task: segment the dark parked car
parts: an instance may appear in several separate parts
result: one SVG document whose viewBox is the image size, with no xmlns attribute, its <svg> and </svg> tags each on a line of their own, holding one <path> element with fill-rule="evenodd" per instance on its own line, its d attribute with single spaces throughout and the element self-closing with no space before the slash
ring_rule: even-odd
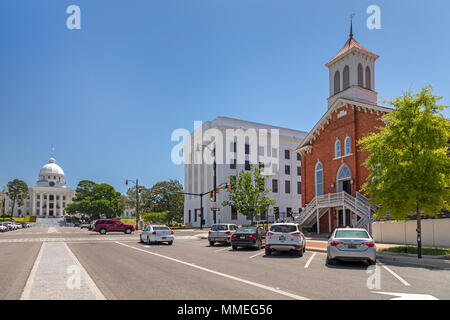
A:
<svg viewBox="0 0 450 320">
<path fill-rule="evenodd" d="M 265 242 L 265 231 L 260 227 L 241 227 L 231 236 L 231 240 L 232 250 L 236 250 L 240 247 L 254 247 L 260 250 L 264 246 Z"/>
</svg>

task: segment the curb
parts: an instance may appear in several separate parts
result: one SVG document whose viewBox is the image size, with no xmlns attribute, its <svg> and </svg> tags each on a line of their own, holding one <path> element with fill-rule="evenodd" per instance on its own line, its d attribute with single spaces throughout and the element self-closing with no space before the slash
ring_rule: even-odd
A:
<svg viewBox="0 0 450 320">
<path fill-rule="evenodd" d="M 325 248 L 318 248 L 310 247 L 306 246 L 306 251 L 310 251 L 323 253 L 327 253 L 327 249 Z"/>
<path fill-rule="evenodd" d="M 419 259 L 416 257 L 398 255 L 390 253 L 377 253 L 377 259 L 380 259 L 390 261 L 420 266 L 427 267 L 433 267 L 437 268 L 450 269 L 450 261 L 446 260 L 439 259 L 433 258 L 425 258 Z"/>
</svg>

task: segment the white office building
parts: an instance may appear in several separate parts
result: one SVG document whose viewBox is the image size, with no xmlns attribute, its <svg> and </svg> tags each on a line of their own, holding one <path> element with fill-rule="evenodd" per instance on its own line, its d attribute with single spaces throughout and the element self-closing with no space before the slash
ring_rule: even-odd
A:
<svg viewBox="0 0 450 320">
<path fill-rule="evenodd" d="M 272 191 L 267 195 L 276 201 L 274 205 L 269 207 L 265 215 L 254 220 L 282 221 L 286 220 L 293 215 L 298 214 L 301 209 L 301 163 L 299 155 L 293 152 L 301 140 L 306 136 L 307 132 L 290 129 L 225 117 L 218 117 L 213 120 L 205 123 L 191 133 L 190 139 L 185 142 L 183 149 L 185 156 L 185 191 L 194 194 L 208 193 L 214 186 L 213 175 L 213 163 L 198 162 L 211 145 L 214 150 L 211 154 L 224 161 L 217 161 L 216 170 L 216 186 L 226 184 L 242 170 L 250 170 L 250 164 L 264 163 L 266 173 L 272 171 L 266 177 L 266 187 Z M 203 226 L 208 227 L 215 223 L 224 223 L 247 224 L 251 221 L 228 206 L 222 206 L 222 202 L 227 199 L 229 193 L 225 190 L 221 190 L 216 199 L 216 203 L 210 201 L 209 194 L 205 194 L 202 198 L 203 211 L 205 222 Z M 184 224 L 199 228 L 201 221 L 200 196 L 186 195 L 184 205 Z M 253 129 L 258 135 L 257 141 L 246 136 L 245 141 L 234 138 L 230 142 L 230 137 L 227 132 L 239 130 L 249 133 Z M 222 143 L 211 143 L 210 136 L 206 132 L 221 132 Z M 214 206 L 218 206 L 221 210 L 215 212 L 210 209 Z M 267 131 L 267 137 L 259 135 Z M 191 152 L 186 152 L 189 148 Z"/>
</svg>

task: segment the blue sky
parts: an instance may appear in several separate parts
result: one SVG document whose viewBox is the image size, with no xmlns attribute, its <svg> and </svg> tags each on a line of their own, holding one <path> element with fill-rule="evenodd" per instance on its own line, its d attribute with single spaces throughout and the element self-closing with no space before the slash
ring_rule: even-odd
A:
<svg viewBox="0 0 450 320">
<path fill-rule="evenodd" d="M 183 167 L 172 164 L 169 153 L 175 144 L 169 140 L 172 131 L 177 128 L 192 130 L 194 120 L 208 121 L 218 116 L 226 116 L 308 131 L 326 110 L 326 99 L 328 95 L 328 71 L 324 64 L 338 52 L 348 38 L 350 13 L 354 13 L 354 36 L 364 47 L 380 56 L 376 64 L 376 89 L 380 100 L 392 98 L 409 89 L 417 90 L 429 84 L 433 85 L 436 94 L 444 97 L 442 103 L 450 105 L 450 47 L 449 34 L 450 0 L 425 1 L 411 0 L 381 1 L 350 0 L 342 1 L 258 0 L 131 0 L 127 1 L 85 0 L 0 0 L 0 151 L 0 186 L 18 177 L 35 186 L 39 168 L 49 160 L 51 145 L 55 145 L 55 158 L 65 171 L 69 186 L 74 187 L 82 179 L 109 183 L 122 192 L 126 191 L 125 179 L 138 177 L 144 185 L 150 186 L 158 181 L 173 178 L 183 181 Z M 66 9 L 71 3 L 81 7 L 81 30 L 67 30 L 66 25 Z M 382 30 L 369 30 L 366 26 L 366 8 L 373 4 L 380 6 Z"/>
</svg>

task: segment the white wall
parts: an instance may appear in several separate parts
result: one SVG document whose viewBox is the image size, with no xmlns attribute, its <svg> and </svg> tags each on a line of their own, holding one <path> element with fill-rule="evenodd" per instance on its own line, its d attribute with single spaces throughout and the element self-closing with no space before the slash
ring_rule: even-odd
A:
<svg viewBox="0 0 450 320">
<path fill-rule="evenodd" d="M 416 231 L 417 225 L 417 221 L 413 220 L 408 221 L 394 221 L 374 222 L 372 225 L 372 235 L 375 241 L 383 243 L 403 244 L 416 245 L 417 243 L 417 235 Z M 422 221 L 422 242 L 424 246 L 437 247 L 443 247 L 450 248 L 450 219 L 426 219 Z"/>
</svg>

